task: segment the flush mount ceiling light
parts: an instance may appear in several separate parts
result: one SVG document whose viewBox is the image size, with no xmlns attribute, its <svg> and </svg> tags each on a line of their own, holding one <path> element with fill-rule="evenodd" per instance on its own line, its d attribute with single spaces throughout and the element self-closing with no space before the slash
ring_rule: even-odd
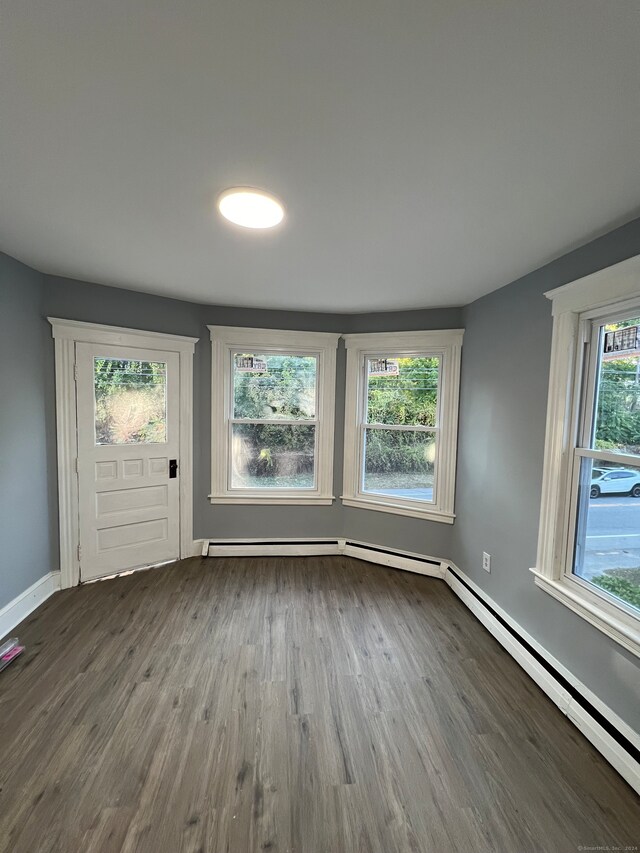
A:
<svg viewBox="0 0 640 853">
<path fill-rule="evenodd" d="M 278 225 L 284 217 L 284 208 L 281 202 L 274 196 L 264 191 L 250 187 L 234 187 L 224 191 L 219 197 L 217 203 L 219 211 L 225 218 L 233 223 L 246 228 L 257 229 L 267 229 Z"/>
</svg>

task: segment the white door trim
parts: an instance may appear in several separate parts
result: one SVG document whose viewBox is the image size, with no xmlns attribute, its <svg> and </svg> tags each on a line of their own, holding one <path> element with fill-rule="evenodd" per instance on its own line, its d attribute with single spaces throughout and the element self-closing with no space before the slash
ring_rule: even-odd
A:
<svg viewBox="0 0 640 853">
<path fill-rule="evenodd" d="M 191 556 L 193 547 L 193 356 L 196 338 L 67 320 L 48 317 L 55 343 L 56 408 L 61 588 L 66 588 L 78 585 L 80 574 L 78 555 L 79 535 L 78 500 L 78 483 L 76 473 L 77 445 L 77 415 L 75 385 L 75 346 L 77 342 L 128 346 L 177 352 L 180 357 L 180 398 L 179 413 L 180 435 L 180 558 Z"/>
</svg>

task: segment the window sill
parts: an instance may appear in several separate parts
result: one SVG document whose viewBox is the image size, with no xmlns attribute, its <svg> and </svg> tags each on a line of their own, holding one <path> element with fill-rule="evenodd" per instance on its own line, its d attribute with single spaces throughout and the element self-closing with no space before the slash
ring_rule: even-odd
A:
<svg viewBox="0 0 640 853">
<path fill-rule="evenodd" d="M 290 506 L 328 506 L 333 504 L 335 497 L 331 496 L 305 496 L 297 497 L 292 495 L 282 496 L 238 495 L 209 495 L 208 497 L 211 504 L 216 505 L 237 505 Z"/>
<path fill-rule="evenodd" d="M 398 504 L 386 503 L 383 501 L 359 497 L 350 497 L 342 496 L 341 498 L 343 505 L 364 509 L 384 512 L 449 524 L 453 524 L 455 518 L 455 514 L 441 511 L 428 507 L 424 509 L 405 506 Z"/>
<path fill-rule="evenodd" d="M 578 583 L 572 583 L 569 579 L 554 580 L 542 574 L 536 569 L 532 567 L 536 585 L 552 596 L 635 655 L 640 657 L 640 621 L 620 611 L 619 615 L 614 612 L 610 612 L 605 601 L 600 604 L 600 597 L 585 590 Z M 611 605 L 612 611 L 618 609 Z"/>
</svg>

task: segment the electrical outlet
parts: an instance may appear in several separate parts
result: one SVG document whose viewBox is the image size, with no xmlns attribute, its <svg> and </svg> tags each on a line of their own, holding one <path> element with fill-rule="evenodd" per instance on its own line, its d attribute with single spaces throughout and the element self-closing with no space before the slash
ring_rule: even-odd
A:
<svg viewBox="0 0 640 853">
<path fill-rule="evenodd" d="M 484 570 L 490 573 L 491 571 L 491 555 L 486 552 L 483 552 L 482 562 L 482 566 Z"/>
</svg>

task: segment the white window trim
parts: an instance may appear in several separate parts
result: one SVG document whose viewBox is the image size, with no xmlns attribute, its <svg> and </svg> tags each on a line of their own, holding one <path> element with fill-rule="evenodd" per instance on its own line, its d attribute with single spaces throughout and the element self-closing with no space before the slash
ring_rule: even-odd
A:
<svg viewBox="0 0 640 853">
<path fill-rule="evenodd" d="M 75 375 L 75 344 L 80 342 L 154 349 L 180 353 L 180 392 L 179 415 L 180 443 L 180 559 L 193 556 L 193 355 L 197 338 L 48 317 L 55 345 L 55 377 L 60 555 L 61 587 L 68 588 L 79 584 L 80 578 L 78 547 L 80 541 L 78 483 L 75 464 L 77 456 L 77 417 Z"/>
<path fill-rule="evenodd" d="M 588 322 L 606 311 L 625 311 L 640 304 L 640 255 L 544 294 L 552 301 L 553 329 L 546 427 L 545 453 L 540 520 L 536 566 L 532 570 L 537 585 L 634 654 L 640 656 L 640 619 L 615 602 L 614 598 L 577 578 L 568 571 L 569 537 L 571 526 L 572 464 L 579 422 L 585 333 Z"/>
<path fill-rule="evenodd" d="M 345 412 L 343 501 L 344 505 L 452 524 L 455 518 L 454 509 L 461 351 L 464 329 L 416 332 L 382 333 L 346 335 L 347 361 Z M 407 499 L 396 499 L 362 492 L 360 482 L 361 461 L 360 432 L 360 421 L 365 390 L 363 365 L 366 357 L 384 355 L 433 355 L 441 358 L 440 381 L 436 503 L 428 503 Z"/>
<path fill-rule="evenodd" d="M 335 499 L 333 495 L 333 468 L 336 370 L 336 351 L 340 335 L 334 333 L 245 328 L 209 325 L 212 348 L 212 392 L 211 415 L 212 430 L 211 451 L 211 492 L 209 499 L 212 504 L 260 505 L 330 505 Z M 231 378 L 231 351 L 237 348 L 244 348 L 248 351 L 269 350 L 285 353 L 314 355 L 318 357 L 317 385 L 318 389 L 316 480 L 316 488 L 300 490 L 230 490 L 228 486 L 230 386 Z"/>
</svg>

